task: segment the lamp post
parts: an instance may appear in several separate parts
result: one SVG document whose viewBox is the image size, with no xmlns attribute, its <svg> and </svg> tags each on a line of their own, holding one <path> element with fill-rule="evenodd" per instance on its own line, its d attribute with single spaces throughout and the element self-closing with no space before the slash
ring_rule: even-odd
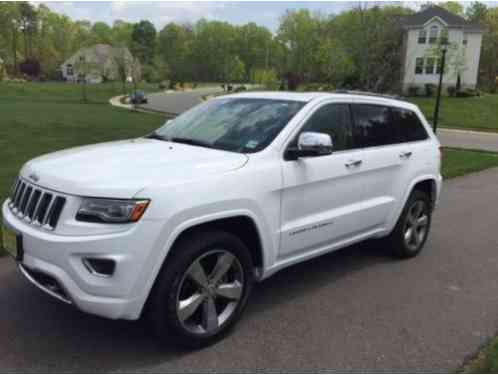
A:
<svg viewBox="0 0 498 375">
<path fill-rule="evenodd" d="M 441 63 L 439 81 L 438 89 L 437 93 L 436 102 L 433 119 L 433 127 L 434 133 L 436 133 L 438 121 L 440 103 L 441 97 L 442 86 L 443 74 L 444 76 L 445 61 L 447 50 L 447 43 L 442 41 L 441 46 Z"/>
</svg>

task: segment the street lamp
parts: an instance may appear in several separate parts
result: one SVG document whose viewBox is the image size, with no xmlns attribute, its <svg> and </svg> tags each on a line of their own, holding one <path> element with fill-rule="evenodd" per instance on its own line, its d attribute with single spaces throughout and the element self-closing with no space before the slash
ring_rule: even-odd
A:
<svg viewBox="0 0 498 375">
<path fill-rule="evenodd" d="M 444 73 L 445 61 L 447 50 L 447 45 L 448 47 L 447 39 L 446 41 L 445 39 L 441 41 L 441 58 L 440 71 L 439 82 L 435 107 L 433 119 L 433 127 L 434 133 L 436 133 L 438 121 L 440 103 L 442 87 L 442 82 Z"/>
</svg>

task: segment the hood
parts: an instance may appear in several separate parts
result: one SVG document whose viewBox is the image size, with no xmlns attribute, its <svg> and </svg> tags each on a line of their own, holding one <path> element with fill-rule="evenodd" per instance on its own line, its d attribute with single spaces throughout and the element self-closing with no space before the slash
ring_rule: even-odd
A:
<svg viewBox="0 0 498 375">
<path fill-rule="evenodd" d="M 41 156 L 26 163 L 21 172 L 22 177 L 32 182 L 34 177 L 39 186 L 73 195 L 118 198 L 130 198 L 149 185 L 156 183 L 175 183 L 202 178 L 206 175 L 225 172 L 242 167 L 248 160 L 247 155 L 230 152 L 151 139 L 141 138 L 137 139 L 99 144 L 69 149 Z"/>
</svg>

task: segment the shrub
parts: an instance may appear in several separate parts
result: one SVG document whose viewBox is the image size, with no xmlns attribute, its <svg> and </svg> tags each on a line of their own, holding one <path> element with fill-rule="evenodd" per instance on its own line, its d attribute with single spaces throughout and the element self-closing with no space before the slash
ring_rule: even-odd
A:
<svg viewBox="0 0 498 375">
<path fill-rule="evenodd" d="M 448 95 L 451 97 L 455 97 L 457 92 L 456 87 L 454 86 L 449 86 L 447 89 Z"/>
<path fill-rule="evenodd" d="M 481 93 L 477 90 L 471 89 L 465 89 L 465 90 L 457 92 L 456 95 L 458 97 L 463 98 L 479 96 L 480 94 Z"/>
<path fill-rule="evenodd" d="M 430 97 L 433 96 L 435 88 L 435 85 L 433 84 L 426 84 L 424 85 L 425 91 L 425 95 L 426 97 Z"/>
<path fill-rule="evenodd" d="M 409 87 L 408 88 L 408 92 L 409 96 L 415 97 L 418 96 L 419 90 L 420 89 L 416 86 L 411 86 Z"/>
<path fill-rule="evenodd" d="M 312 91 L 310 92 L 319 91 L 323 91 L 324 89 L 324 85 L 320 83 L 306 83 L 308 84 L 303 84 L 298 87 L 299 91 L 305 91 L 307 92 Z"/>
<path fill-rule="evenodd" d="M 21 73 L 31 77 L 35 77 L 39 75 L 40 73 L 40 64 L 38 60 L 32 59 L 28 59 L 19 64 L 19 65 Z"/>
<path fill-rule="evenodd" d="M 275 85 L 278 81 L 276 73 L 273 69 L 261 69 L 259 70 L 254 70 L 252 76 L 253 74 L 252 80 L 256 83 L 268 88 Z"/>
</svg>

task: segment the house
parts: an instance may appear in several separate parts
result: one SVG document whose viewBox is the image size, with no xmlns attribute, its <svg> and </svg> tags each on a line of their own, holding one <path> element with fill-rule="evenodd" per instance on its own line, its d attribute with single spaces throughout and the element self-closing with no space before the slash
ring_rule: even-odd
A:
<svg viewBox="0 0 498 375">
<path fill-rule="evenodd" d="M 456 87 L 459 80 L 462 89 L 476 87 L 479 68 L 479 62 L 483 29 L 478 25 L 469 22 L 463 18 L 435 5 L 430 5 L 419 12 L 404 18 L 402 22 L 404 33 L 402 53 L 402 71 L 401 76 L 402 90 L 406 93 L 413 87 L 423 88 L 427 84 L 438 85 L 441 65 L 441 49 L 444 45 L 447 51 L 443 82 L 443 88 Z"/>
<path fill-rule="evenodd" d="M 125 73 L 127 81 L 132 81 L 132 77 L 140 76 L 140 67 L 128 49 L 124 47 L 115 47 L 104 44 L 97 44 L 91 47 L 82 48 L 60 66 L 61 73 L 64 80 L 74 82 L 79 82 L 84 80 L 88 83 L 99 83 L 108 80 L 122 80 L 120 72 Z"/>
</svg>

